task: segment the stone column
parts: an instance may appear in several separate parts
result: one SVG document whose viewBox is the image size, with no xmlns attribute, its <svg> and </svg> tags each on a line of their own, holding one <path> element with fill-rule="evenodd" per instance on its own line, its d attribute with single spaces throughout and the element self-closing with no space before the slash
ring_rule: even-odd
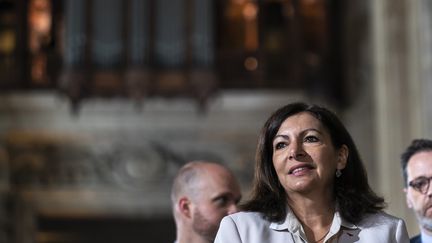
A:
<svg viewBox="0 0 432 243">
<path fill-rule="evenodd" d="M 86 33 L 85 18 L 85 0 L 69 0 L 64 2 L 65 6 L 65 12 L 64 16 L 65 20 L 65 31 L 66 31 L 63 44 L 65 48 L 64 53 L 64 63 L 65 67 L 76 66 L 84 63 L 85 59 L 85 46 L 87 41 L 85 31 Z"/>
<path fill-rule="evenodd" d="M 405 219 L 410 235 L 418 233 L 418 227 L 413 214 L 407 207 L 405 201 L 405 196 L 402 190 L 403 184 L 400 163 L 400 155 L 413 138 L 423 136 L 428 132 L 424 124 L 429 123 L 422 114 L 430 107 L 425 100 L 429 91 L 425 89 L 427 83 L 424 78 L 428 76 L 426 72 L 430 72 L 430 63 L 428 69 L 422 68 L 424 64 L 424 58 L 430 58 L 429 46 L 417 45 L 423 41 L 427 40 L 418 35 L 424 31 L 419 22 L 422 16 L 429 16 L 430 9 L 422 10 L 427 1 L 381 0 L 383 1 L 371 1 L 372 21 L 373 29 L 372 40 L 373 44 L 372 53 L 374 60 L 373 67 L 374 75 L 372 80 L 374 88 L 375 129 L 376 146 L 376 169 L 379 175 L 378 182 L 380 193 L 384 195 L 389 204 L 388 212 Z"/>
<path fill-rule="evenodd" d="M 420 1 L 413 1 L 411 9 L 412 13 L 411 21 L 410 46 L 412 49 L 411 68 L 410 66 L 411 76 L 411 80 L 418 80 L 418 84 L 415 95 L 417 102 L 413 108 L 417 113 L 415 117 L 419 119 L 418 124 L 421 129 L 418 131 L 418 135 L 426 138 L 432 139 L 432 101 L 432 42 L 432 2 L 427 0 L 422 0 Z"/>
</svg>

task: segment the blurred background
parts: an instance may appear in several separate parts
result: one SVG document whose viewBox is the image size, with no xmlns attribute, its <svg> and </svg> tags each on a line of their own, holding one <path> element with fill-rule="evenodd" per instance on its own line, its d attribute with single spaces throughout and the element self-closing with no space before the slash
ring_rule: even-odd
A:
<svg viewBox="0 0 432 243">
<path fill-rule="evenodd" d="M 217 161 L 231 167 L 241 182 L 245 198 L 248 194 L 252 177 L 256 142 L 261 126 L 274 109 L 293 101 L 306 101 L 326 106 L 337 112 L 348 128 L 357 144 L 366 165 L 371 186 L 389 201 L 388 212 L 405 219 L 411 236 L 419 231 L 413 215 L 406 207 L 399 158 L 403 149 L 416 137 L 432 138 L 432 3 L 428 1 L 378 0 L 353 1 L 331 0 L 0 0 L 0 242 L 16 243 L 117 242 L 172 242 L 176 237 L 169 196 L 172 177 L 180 166 L 189 160 L 206 159 Z"/>
</svg>

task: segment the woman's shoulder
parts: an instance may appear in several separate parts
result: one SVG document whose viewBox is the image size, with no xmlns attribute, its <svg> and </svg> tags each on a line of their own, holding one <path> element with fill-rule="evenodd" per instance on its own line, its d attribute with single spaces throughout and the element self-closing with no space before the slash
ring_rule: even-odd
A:
<svg viewBox="0 0 432 243">
<path fill-rule="evenodd" d="M 269 240 L 279 237 L 281 237 L 280 234 L 275 233 L 276 231 L 272 230 L 270 226 L 272 223 L 264 218 L 262 213 L 256 212 L 243 211 L 241 212 L 235 213 L 224 217 L 221 223 L 219 231 L 220 237 L 229 235 L 230 236 L 237 236 L 241 238 L 243 243 L 244 242 L 254 243 L 259 242 L 275 242 Z M 236 241 L 224 241 L 227 242 L 238 242 Z"/>
<path fill-rule="evenodd" d="M 275 235 L 275 233 L 270 227 L 270 222 L 264 218 L 262 214 L 258 212 L 244 212 L 244 211 L 225 216 L 222 220 L 219 230 L 217 234 L 215 242 L 224 242 L 246 242 L 250 243 L 273 242 L 282 242 L 280 241 L 274 241 L 274 239 L 282 237 L 280 234 Z"/>
<path fill-rule="evenodd" d="M 401 224 L 404 224 L 403 220 L 397 217 L 384 212 L 377 212 L 379 213 L 372 214 L 368 214 L 359 222 L 358 226 L 361 228 L 367 228 L 383 226 L 391 226 L 389 225 L 397 226 Z"/>
<path fill-rule="evenodd" d="M 364 239 L 364 242 L 409 242 L 408 232 L 407 231 L 406 226 L 403 220 L 399 218 L 384 212 L 378 212 L 378 213 L 366 215 L 357 226 L 358 226 L 361 232 L 359 237 Z"/>
<path fill-rule="evenodd" d="M 266 226 L 270 225 L 270 222 L 264 218 L 263 214 L 259 212 L 255 212 L 241 211 L 243 212 L 239 212 L 232 214 L 231 214 L 225 217 L 230 219 L 237 225 L 247 225 L 251 226 L 253 225 L 258 226 L 262 226 L 266 225 Z"/>
<path fill-rule="evenodd" d="M 233 214 L 228 215 L 228 217 L 229 217 L 236 221 L 239 220 L 249 219 L 250 220 L 264 220 L 263 215 L 262 213 L 258 212 L 245 211 L 241 211 Z"/>
</svg>

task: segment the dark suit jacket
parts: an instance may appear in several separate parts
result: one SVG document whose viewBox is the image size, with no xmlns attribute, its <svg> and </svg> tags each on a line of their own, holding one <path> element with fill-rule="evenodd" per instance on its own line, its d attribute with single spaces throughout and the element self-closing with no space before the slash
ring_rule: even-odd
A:
<svg viewBox="0 0 432 243">
<path fill-rule="evenodd" d="M 419 235 L 421 234 L 417 235 L 410 239 L 410 243 L 422 243 L 421 239 L 421 235 Z"/>
</svg>

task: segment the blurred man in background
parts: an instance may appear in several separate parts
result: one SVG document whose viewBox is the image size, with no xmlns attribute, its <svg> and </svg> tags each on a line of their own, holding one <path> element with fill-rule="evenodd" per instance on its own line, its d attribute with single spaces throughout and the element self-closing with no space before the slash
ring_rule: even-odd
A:
<svg viewBox="0 0 432 243">
<path fill-rule="evenodd" d="M 171 195 L 173 207 L 173 212 L 176 225 L 176 243 L 212 243 L 216 235 L 221 220 L 224 216 L 234 213 L 238 211 L 237 205 L 241 198 L 241 193 L 239 185 L 233 174 L 226 168 L 219 164 L 201 161 L 197 161 L 188 163 L 181 168 L 174 179 Z"/>
<path fill-rule="evenodd" d="M 408 207 L 414 211 L 419 224 L 421 233 L 410 240 L 411 243 L 432 243 L 432 187 L 429 185 L 432 178 L 432 140 L 422 139 L 417 139 L 412 141 L 412 142 L 402 155 L 401 157 L 405 186 L 404 191 L 406 194 L 406 199 Z"/>
</svg>

